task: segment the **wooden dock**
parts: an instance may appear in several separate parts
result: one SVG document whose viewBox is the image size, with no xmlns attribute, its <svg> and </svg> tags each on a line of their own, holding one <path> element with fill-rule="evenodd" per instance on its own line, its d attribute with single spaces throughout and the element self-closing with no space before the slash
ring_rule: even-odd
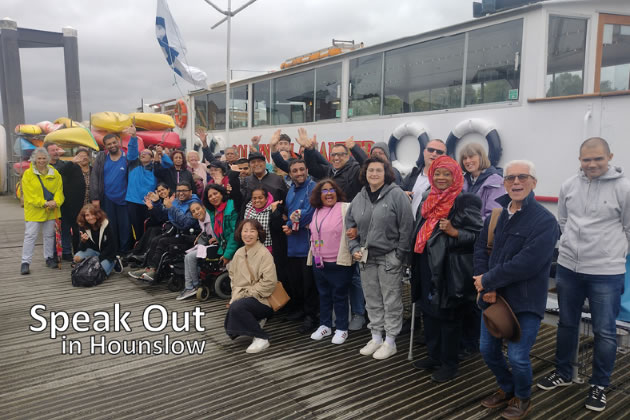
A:
<svg viewBox="0 0 630 420">
<path fill-rule="evenodd" d="M 481 399 L 496 390 L 496 383 L 480 356 L 461 363 L 459 379 L 445 384 L 432 384 L 429 373 L 415 371 L 407 359 L 409 333 L 398 339 L 398 354 L 382 362 L 358 354 L 369 337 L 368 330 L 352 333 L 345 344 L 336 347 L 329 340 L 315 342 L 297 332 L 298 324 L 275 317 L 265 327 L 271 335 L 271 347 L 260 355 L 245 354 L 249 340 L 230 341 L 223 330 L 225 302 L 214 297 L 205 302 L 175 300 L 175 294 L 162 285 L 150 287 L 125 275 L 114 275 L 96 288 L 74 288 L 70 283 L 70 266 L 66 262 L 60 270 L 45 268 L 40 238 L 29 276 L 20 276 L 19 271 L 24 224 L 21 209 L 15 199 L 3 195 L 0 199 L 0 260 L 2 264 L 0 307 L 0 418 L 7 419 L 399 419 L 497 419 L 501 411 L 485 409 L 479 405 Z M 612 389 L 607 393 L 608 409 L 599 415 L 583 407 L 588 385 L 574 385 L 545 393 L 534 386 L 532 419 L 630 418 L 629 355 L 619 354 Z M 40 304 L 47 307 L 38 314 L 49 316 L 49 312 L 106 311 L 113 316 L 115 303 L 131 313 L 127 319 L 132 332 L 76 332 L 72 330 L 62 333 L 66 338 L 50 339 L 50 328 L 34 333 L 28 327 L 42 324 L 31 316 L 31 306 Z M 90 337 L 130 342 L 163 340 L 167 333 L 172 340 L 205 342 L 202 355 L 180 354 L 90 354 Z M 206 314 L 200 319 L 203 331 L 175 332 L 170 323 L 164 331 L 148 332 L 142 321 L 143 310 L 154 304 L 179 313 L 179 325 L 184 318 L 182 314 L 198 307 Z M 534 381 L 551 371 L 555 345 L 555 327 L 543 326 L 533 350 Z M 78 339 L 82 347 L 82 354 L 62 354 L 62 344 Z M 154 326 L 160 323 L 159 311 L 153 310 L 149 319 Z M 414 357 L 424 357 L 426 349 L 417 344 Z"/>
</svg>

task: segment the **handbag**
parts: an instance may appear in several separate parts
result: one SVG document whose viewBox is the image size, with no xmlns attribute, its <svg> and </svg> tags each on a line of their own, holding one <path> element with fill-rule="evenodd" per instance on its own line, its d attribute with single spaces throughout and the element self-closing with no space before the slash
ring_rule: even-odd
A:
<svg viewBox="0 0 630 420">
<path fill-rule="evenodd" d="M 272 294 L 268 297 L 268 301 L 274 312 L 276 312 L 282 308 L 287 304 L 290 299 L 281 282 L 277 281 L 275 288 Z M 256 280 L 252 270 L 247 259 L 247 255 L 245 255 L 246 263 L 250 276 L 252 283 Z"/>
<path fill-rule="evenodd" d="M 54 200 L 54 194 L 49 191 L 44 185 L 39 175 L 37 175 L 37 176 L 42 187 L 44 199 L 47 201 L 50 201 Z"/>
<path fill-rule="evenodd" d="M 72 270 L 71 275 L 72 285 L 76 287 L 92 287 L 101 284 L 106 279 L 106 274 L 97 256 L 91 256 L 93 257 L 86 258 L 76 265 Z"/>
</svg>

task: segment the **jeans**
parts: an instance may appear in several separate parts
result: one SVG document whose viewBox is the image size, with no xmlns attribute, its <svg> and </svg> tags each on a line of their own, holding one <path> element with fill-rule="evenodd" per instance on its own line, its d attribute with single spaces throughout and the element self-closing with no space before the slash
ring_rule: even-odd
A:
<svg viewBox="0 0 630 420">
<path fill-rule="evenodd" d="M 100 254 L 99 252 L 91 248 L 89 248 L 84 251 L 79 251 L 74 255 L 81 258 L 81 260 L 94 256 L 98 257 Z M 100 263 L 107 276 L 109 276 L 114 266 L 114 261 L 105 259 L 100 262 Z"/>
<path fill-rule="evenodd" d="M 624 274 L 612 275 L 592 275 L 577 273 L 559 265 L 557 269 L 556 278 L 559 308 L 559 321 L 557 333 L 556 356 L 556 369 L 559 375 L 568 380 L 572 377 L 572 365 L 577 347 L 580 321 L 584 299 L 588 296 L 594 335 L 593 371 L 590 384 L 607 387 L 614 367 L 617 347 L 616 334 L 616 321 L 620 308 L 620 302 L 624 287 Z"/>
<path fill-rule="evenodd" d="M 480 350 L 485 362 L 496 377 L 498 385 L 505 393 L 513 394 L 520 399 L 529 399 L 531 394 L 532 378 L 532 370 L 530 358 L 530 351 L 536 339 L 541 321 L 540 317 L 533 313 L 525 312 L 516 314 L 521 328 L 521 337 L 518 343 L 507 341 L 508 351 L 508 357 L 511 369 L 509 369 L 502 351 L 503 340 L 492 336 L 488 331 L 483 321 L 481 321 Z"/>
<path fill-rule="evenodd" d="M 365 300 L 361 283 L 361 278 L 360 274 L 359 263 L 354 263 L 353 268 L 354 270 L 350 286 L 349 291 L 351 310 L 352 314 L 356 314 L 358 315 L 365 316 Z"/>
<path fill-rule="evenodd" d="M 56 256 L 55 247 L 55 219 L 42 222 L 28 221 L 25 222 L 25 230 L 22 254 L 21 262 L 26 263 L 30 265 L 32 261 L 32 257 L 36 240 L 41 226 L 42 230 L 43 242 L 43 250 L 44 258 L 47 259 L 52 258 Z"/>
<path fill-rule="evenodd" d="M 350 285 L 354 271 L 354 267 L 350 266 L 342 266 L 332 262 L 324 262 L 324 269 L 313 266 L 313 275 L 319 293 L 320 313 L 320 324 L 332 329 L 332 314 L 333 306 L 336 317 L 335 324 L 337 329 L 341 331 L 348 331 L 348 294 Z"/>
<path fill-rule="evenodd" d="M 61 237 L 62 251 L 62 255 L 72 255 L 73 251 L 74 242 L 74 238 L 71 232 L 71 229 L 76 230 L 76 220 L 73 224 L 67 217 L 63 218 L 62 216 L 61 223 Z M 75 250 L 77 249 L 75 246 Z"/>
<path fill-rule="evenodd" d="M 196 251 L 193 251 L 186 254 L 184 258 L 185 276 L 185 290 L 191 290 L 199 286 L 199 271 L 198 260 Z"/>
<path fill-rule="evenodd" d="M 104 196 L 101 203 L 101 207 L 107 215 L 110 225 L 117 236 L 119 245 L 118 247 L 120 254 L 126 254 L 130 249 L 130 236 L 131 228 L 126 205 L 119 205 L 113 202 Z"/>
</svg>

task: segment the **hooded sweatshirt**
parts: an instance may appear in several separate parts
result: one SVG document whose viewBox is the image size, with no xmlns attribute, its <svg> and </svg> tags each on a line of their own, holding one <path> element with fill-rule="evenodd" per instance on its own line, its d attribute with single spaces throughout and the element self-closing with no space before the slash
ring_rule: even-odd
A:
<svg viewBox="0 0 630 420">
<path fill-rule="evenodd" d="M 608 171 L 600 177 L 590 180 L 580 168 L 578 173 L 563 183 L 559 194 L 558 217 L 562 233 L 560 241 L 558 263 L 569 270 L 579 273 L 595 275 L 616 275 L 625 273 L 626 258 L 630 241 L 630 181 L 624 174 L 621 168 L 609 166 Z"/>
<path fill-rule="evenodd" d="M 482 201 L 481 215 L 483 220 L 491 213 L 493 208 L 499 208 L 502 206 L 495 200 L 506 193 L 503 182 L 502 170 L 491 166 L 483 171 L 473 184 L 471 173 L 465 173 L 464 178 L 464 184 L 463 191 L 473 193 L 480 197 Z"/>
<path fill-rule="evenodd" d="M 346 228 L 358 227 L 358 235 L 356 239 L 349 241 L 349 249 L 352 254 L 358 251 L 367 244 L 369 255 L 384 255 L 395 249 L 398 260 L 404 261 L 411 250 L 410 246 L 414 220 L 407 195 L 396 185 L 392 183 L 384 186 L 375 202 L 372 203 L 365 186 L 354 198 L 346 215 Z"/>
</svg>

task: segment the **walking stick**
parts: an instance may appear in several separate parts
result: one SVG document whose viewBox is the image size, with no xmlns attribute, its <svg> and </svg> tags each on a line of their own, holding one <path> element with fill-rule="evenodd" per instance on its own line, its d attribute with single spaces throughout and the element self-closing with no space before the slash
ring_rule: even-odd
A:
<svg viewBox="0 0 630 420">
<path fill-rule="evenodd" d="M 412 304 L 411 326 L 410 329 L 410 340 L 409 347 L 408 360 L 411 361 L 413 360 L 413 342 L 414 338 L 415 322 L 415 308 L 416 304 L 414 301 Z"/>
</svg>

